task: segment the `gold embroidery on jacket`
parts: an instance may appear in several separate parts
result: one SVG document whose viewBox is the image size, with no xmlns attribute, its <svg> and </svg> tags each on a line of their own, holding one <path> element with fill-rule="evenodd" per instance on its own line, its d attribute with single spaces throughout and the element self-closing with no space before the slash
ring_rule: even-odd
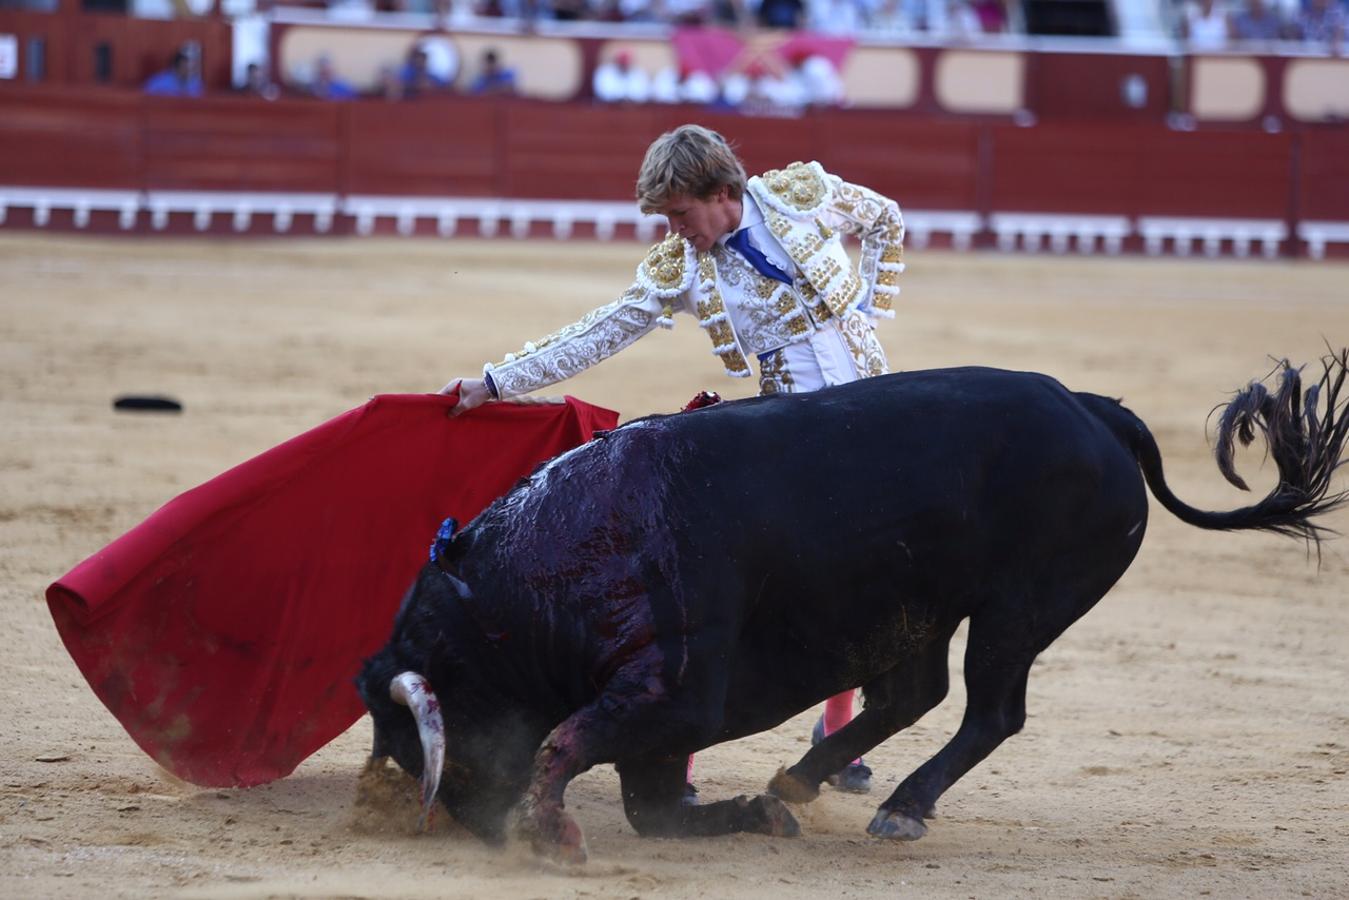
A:
<svg viewBox="0 0 1349 900">
<path fill-rule="evenodd" d="M 689 285 L 686 281 L 686 267 L 692 249 L 682 237 L 672 233 L 652 248 L 638 269 L 639 282 L 646 281 L 645 285 L 664 298 L 669 292 L 678 293 L 687 289 Z"/>
<path fill-rule="evenodd" d="M 855 310 L 837 320 L 839 331 L 860 376 L 871 377 L 888 373 L 888 363 L 884 351 L 875 335 L 873 325 L 862 312 Z"/>
<path fill-rule="evenodd" d="M 702 294 L 697 303 L 698 322 L 707 332 L 713 343 L 713 352 L 721 358 L 728 373 L 735 377 L 748 377 L 751 373 L 748 362 L 739 347 L 717 283 L 716 266 L 710 255 L 704 252 L 698 256 L 698 275 Z"/>
<path fill-rule="evenodd" d="M 705 256 L 710 258 L 718 283 L 736 288 L 733 324 L 745 353 L 765 352 L 806 338 L 813 329 L 810 320 L 805 314 L 795 286 L 761 274 L 737 252 L 723 246 L 715 246 Z"/>
<path fill-rule="evenodd" d="M 775 199 L 794 210 L 803 212 L 812 211 L 818 208 L 829 193 L 829 188 L 825 180 L 822 169 L 815 163 L 805 163 L 797 161 L 780 170 L 770 170 L 762 175 L 762 180 Z"/>
<path fill-rule="evenodd" d="M 795 382 L 788 366 L 785 353 L 779 349 L 760 360 L 760 396 L 781 393 L 793 393 L 795 389 Z"/>
</svg>

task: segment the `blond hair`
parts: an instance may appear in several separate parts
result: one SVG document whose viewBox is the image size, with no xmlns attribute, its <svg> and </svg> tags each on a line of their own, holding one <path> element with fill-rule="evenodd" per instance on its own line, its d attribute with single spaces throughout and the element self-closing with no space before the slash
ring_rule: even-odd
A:
<svg viewBox="0 0 1349 900">
<path fill-rule="evenodd" d="M 641 211 L 648 213 L 657 212 L 677 194 L 704 200 L 725 185 L 732 199 L 740 199 L 744 192 L 746 176 L 742 165 L 725 139 L 718 133 L 694 124 L 687 124 L 661 135 L 649 146 L 640 169 L 636 185 L 636 195 Z"/>
</svg>

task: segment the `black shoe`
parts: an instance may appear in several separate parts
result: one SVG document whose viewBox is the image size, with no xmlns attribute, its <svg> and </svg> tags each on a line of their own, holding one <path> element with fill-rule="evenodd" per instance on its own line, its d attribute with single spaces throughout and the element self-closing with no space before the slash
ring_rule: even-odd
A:
<svg viewBox="0 0 1349 900">
<path fill-rule="evenodd" d="M 700 802 L 697 788 L 691 783 L 685 783 L 681 799 L 681 804 L 685 806 L 697 806 Z"/>
<path fill-rule="evenodd" d="M 847 765 L 840 773 L 830 779 L 836 789 L 847 792 L 863 794 L 871 792 L 871 784 L 872 770 L 861 761 Z"/>
</svg>

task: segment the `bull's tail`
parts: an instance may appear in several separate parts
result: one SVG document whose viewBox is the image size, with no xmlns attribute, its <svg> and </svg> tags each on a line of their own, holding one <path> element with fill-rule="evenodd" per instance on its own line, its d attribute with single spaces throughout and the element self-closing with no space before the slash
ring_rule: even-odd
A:
<svg viewBox="0 0 1349 900">
<path fill-rule="evenodd" d="M 1284 361 L 1277 367 L 1277 386 L 1253 382 L 1221 408 L 1215 450 L 1218 468 L 1229 482 L 1243 490 L 1250 490 L 1233 466 L 1234 444 L 1250 445 L 1258 432 L 1263 434 L 1280 476 L 1276 487 L 1256 504 L 1226 512 L 1197 510 L 1176 497 L 1165 482 L 1160 451 L 1145 423 L 1116 401 L 1092 395 L 1080 395 L 1099 418 L 1106 422 L 1135 455 L 1151 492 L 1167 510 L 1188 524 L 1214 530 L 1262 530 L 1304 539 L 1317 544 L 1330 531 L 1313 520 L 1349 501 L 1349 491 L 1330 491 L 1334 474 L 1342 464 L 1349 422 L 1340 393 L 1349 372 L 1349 349 L 1322 358 L 1323 374 L 1317 383 L 1302 391 L 1302 370 Z"/>
</svg>

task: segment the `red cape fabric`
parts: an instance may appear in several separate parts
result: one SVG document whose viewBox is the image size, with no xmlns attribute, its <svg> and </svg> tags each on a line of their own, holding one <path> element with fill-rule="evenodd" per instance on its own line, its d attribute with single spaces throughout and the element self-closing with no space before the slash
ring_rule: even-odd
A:
<svg viewBox="0 0 1349 900">
<path fill-rule="evenodd" d="M 540 462 L 590 439 L 595 430 L 615 427 L 617 413 L 568 398 L 564 405 L 490 404 L 453 420 L 445 415 L 456 399 L 432 395 L 382 395 L 179 496 L 47 588 L 47 601 L 62 640 L 94 691 L 141 748 L 178 777 L 205 786 L 249 786 L 280 778 L 355 722 L 364 710 L 352 682 L 361 662 L 387 641 L 396 609 L 422 563 L 442 519 L 451 515 L 464 524 Z"/>
</svg>

